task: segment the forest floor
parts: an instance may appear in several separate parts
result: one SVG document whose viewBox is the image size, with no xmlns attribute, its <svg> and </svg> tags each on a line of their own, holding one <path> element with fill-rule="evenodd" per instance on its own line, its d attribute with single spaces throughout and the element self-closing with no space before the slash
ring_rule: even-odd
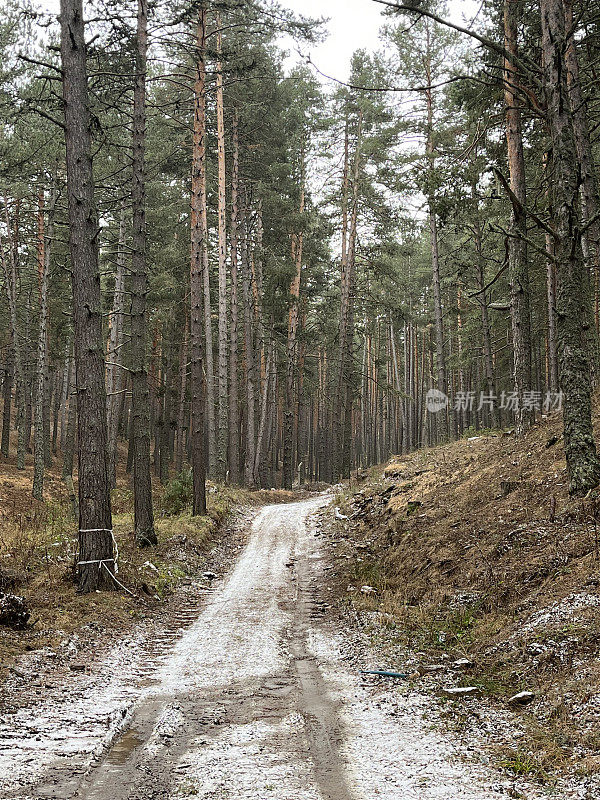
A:
<svg viewBox="0 0 600 800">
<path fill-rule="evenodd" d="M 192 584 L 173 595 L 177 602 L 166 615 L 86 655 L 77 651 L 77 640 L 60 653 L 34 652 L 19 661 L 24 687 L 14 693 L 25 701 L 5 714 L 0 722 L 0 797 L 4 798 L 86 798 L 90 800 L 154 800 L 184 797 L 238 800 L 372 800 L 375 796 L 388 800 L 500 800 L 507 797 L 543 798 L 548 793 L 525 779 L 487 767 L 471 741 L 448 731 L 438 702 L 414 682 L 397 682 L 362 674 L 361 670 L 381 664 L 382 653 L 335 602 L 336 581 L 328 523 L 333 518 L 329 494 L 298 502 L 264 507 L 240 532 L 247 540 L 239 555 L 224 557 L 234 564 L 226 576 L 209 587 Z M 566 789 L 555 797 L 581 797 Z"/>
<path fill-rule="evenodd" d="M 338 600 L 357 620 L 365 635 L 382 652 L 384 666 L 411 675 L 411 680 L 439 697 L 448 724 L 475 747 L 485 760 L 514 775 L 526 776 L 550 792 L 556 786 L 559 796 L 592 797 L 600 797 L 600 491 L 581 499 L 569 498 L 562 442 L 562 419 L 557 415 L 536 424 L 520 442 L 507 432 L 469 438 L 395 459 L 336 497 L 337 513 L 329 515 L 327 529 L 335 554 Z"/>
</svg>

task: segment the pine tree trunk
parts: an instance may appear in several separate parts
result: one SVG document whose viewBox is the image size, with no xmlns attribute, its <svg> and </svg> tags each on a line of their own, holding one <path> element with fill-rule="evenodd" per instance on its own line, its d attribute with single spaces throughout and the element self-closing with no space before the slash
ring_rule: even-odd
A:
<svg viewBox="0 0 600 800">
<path fill-rule="evenodd" d="M 221 15 L 216 14 L 217 36 L 216 97 L 218 153 L 218 246 L 219 250 L 218 293 L 218 433 L 217 456 L 217 474 L 221 479 L 225 479 L 227 470 L 228 421 L 228 354 L 227 283 L 227 242 L 226 219 L 226 175 L 223 85 Z"/>
<path fill-rule="evenodd" d="M 54 374 L 54 388 L 53 393 L 52 416 L 51 454 L 56 456 L 58 445 L 58 432 L 60 412 L 63 404 L 64 378 L 64 367 L 60 370 L 57 364 Z"/>
<path fill-rule="evenodd" d="M 17 409 L 17 430 L 18 434 L 17 451 L 17 468 L 21 470 L 25 468 L 26 442 L 25 438 L 26 418 L 25 390 L 26 384 L 25 366 L 18 322 L 17 304 L 18 278 L 19 269 L 18 262 L 18 250 L 9 216 L 8 198 L 5 194 L 4 203 L 7 243 L 6 250 L 2 245 L 2 241 L 0 237 L 0 256 L 2 260 L 9 311 L 12 349 L 12 359 L 17 380 L 15 394 L 15 398 Z M 9 440 L 10 430 L 6 442 L 6 454 L 8 455 Z"/>
<path fill-rule="evenodd" d="M 10 442 L 12 392 L 14 380 L 14 346 L 11 338 L 5 368 L 4 382 L 3 387 L 3 413 L 2 436 L 1 440 L 0 451 L 5 458 L 9 458 Z"/>
<path fill-rule="evenodd" d="M 63 462 L 62 469 L 62 478 L 67 488 L 75 521 L 79 520 L 78 500 L 73 481 L 73 472 L 76 438 L 77 416 L 77 400 L 74 357 L 70 356 L 69 369 L 67 384 L 67 396 L 68 408 L 66 416 L 66 424 L 64 440 L 62 447 Z"/>
<path fill-rule="evenodd" d="M 546 232 L 545 239 L 546 251 L 548 255 L 546 266 L 547 329 L 548 386 L 550 392 L 557 392 L 559 388 L 559 381 L 556 324 L 556 309 L 555 238 L 550 232 Z M 551 179 L 551 168 L 552 158 L 551 153 L 546 153 L 544 159 L 544 169 L 547 182 Z M 549 188 L 547 192 L 548 202 L 548 218 L 553 219 L 552 202 Z"/>
<path fill-rule="evenodd" d="M 205 425 L 206 391 L 202 338 L 203 278 L 205 264 L 208 260 L 206 201 L 206 38 L 206 10 L 203 3 L 200 8 L 197 33 L 196 76 L 194 91 L 194 114 L 191 195 L 191 258 L 190 281 L 190 348 L 191 370 L 191 460 L 193 476 L 193 515 L 206 515 L 206 470 Z"/>
<path fill-rule="evenodd" d="M 69 240 L 71 256 L 77 399 L 78 405 L 79 545 L 79 591 L 83 593 L 114 586 L 110 574 L 115 568 L 107 452 L 107 435 L 104 351 L 102 339 L 102 312 L 98 258 L 98 224 L 94 199 L 84 23 L 81 0 L 61 0 L 61 45 L 69 220 Z"/>
<path fill-rule="evenodd" d="M 567 36 L 565 59 L 575 142 L 580 173 L 581 215 L 583 224 L 586 228 L 582 233 L 582 247 L 585 263 L 590 273 L 588 279 L 593 275 L 597 285 L 600 272 L 600 206 L 598 198 L 598 186 L 591 139 L 587 104 L 584 98 L 581 85 L 574 27 L 573 0 L 563 0 L 565 11 L 565 25 Z M 591 363 L 593 372 L 597 373 L 600 368 L 600 356 L 598 332 L 598 313 L 596 312 L 596 325 L 592 326 L 592 309 L 591 304 L 588 311 L 590 318 L 588 340 L 593 356 Z"/>
<path fill-rule="evenodd" d="M 255 387 L 256 383 L 255 370 L 255 358 L 252 327 L 253 309 L 253 301 L 247 237 L 247 232 L 243 223 L 242 227 L 241 253 L 242 289 L 244 309 L 244 339 L 246 386 L 246 445 L 244 475 L 246 486 L 253 486 L 256 443 L 255 420 Z M 245 202 L 243 205 L 244 219 L 247 211 Z"/>
<path fill-rule="evenodd" d="M 229 392 L 229 438 L 228 457 L 229 479 L 234 486 L 240 482 L 240 420 L 238 390 L 238 237 L 239 215 L 238 199 L 239 181 L 239 122 L 237 109 L 234 110 L 232 144 L 233 155 L 231 198 L 232 209 L 231 216 L 230 251 L 230 311 Z"/>
<path fill-rule="evenodd" d="M 136 60 L 133 117 L 132 201 L 133 207 L 131 305 L 131 362 L 134 454 L 133 459 L 134 517 L 136 541 L 140 547 L 154 546 L 158 542 L 154 527 L 150 457 L 150 400 L 148 386 L 147 359 L 147 342 L 148 332 L 147 311 L 148 275 L 146 257 L 147 244 L 145 210 L 145 154 L 146 108 L 147 41 L 148 12 L 147 0 L 138 0 L 137 7 Z"/>
<path fill-rule="evenodd" d="M 353 394 L 353 380 L 352 355 L 354 332 L 354 303 L 355 263 L 358 211 L 359 180 L 361 160 L 363 114 L 359 112 L 352 184 L 352 206 L 346 257 L 342 258 L 341 281 L 341 296 L 339 338 L 339 364 L 338 395 L 341 405 L 337 419 L 336 454 L 336 463 L 334 467 L 336 478 L 349 477 L 351 458 L 350 448 L 351 440 L 351 425 Z"/>
<path fill-rule="evenodd" d="M 590 127 L 587 104 L 583 96 L 579 72 L 579 64 L 575 38 L 573 10 L 573 0 L 563 0 L 565 11 L 565 24 L 567 35 L 567 45 L 565 53 L 565 61 L 567 69 L 567 79 L 573 123 L 575 141 L 580 172 L 581 192 L 582 220 L 585 225 L 589 225 L 582 238 L 583 247 L 589 267 L 597 273 L 600 269 L 600 226 L 598 190 L 590 133 Z"/>
<path fill-rule="evenodd" d="M 332 465 L 333 473 L 336 477 L 341 476 L 342 472 L 346 396 L 345 389 L 345 352 L 346 346 L 345 341 L 349 300 L 348 243 L 348 220 L 350 177 L 350 163 L 349 122 L 346 118 L 344 133 L 344 156 L 342 186 L 342 247 L 340 267 L 340 308 L 339 331 L 339 372 L 337 388 L 337 401 L 338 405 L 333 433 L 334 447 L 334 461 Z"/>
<path fill-rule="evenodd" d="M 49 322 L 48 289 L 50 259 L 53 234 L 53 218 L 56 199 L 55 192 L 52 193 L 48 215 L 48 224 L 46 232 L 44 217 L 45 212 L 44 191 L 42 187 L 38 196 L 38 250 L 37 255 L 38 269 L 39 309 L 39 329 L 36 371 L 35 413 L 34 452 L 34 471 L 32 493 L 35 499 L 43 501 L 44 473 L 46 462 L 45 410 L 48 406 L 47 401 L 48 366 L 48 326 Z"/>
<path fill-rule="evenodd" d="M 444 344 L 444 331 L 439 256 L 438 229 L 435 198 L 433 187 L 435 182 L 435 155 L 434 132 L 433 103 L 433 90 L 429 88 L 426 92 L 427 118 L 427 142 L 426 146 L 427 154 L 429 191 L 428 196 L 428 208 L 433 284 L 434 317 L 435 321 L 435 339 L 437 382 L 437 388 L 443 395 L 448 395 L 448 385 Z M 437 415 L 435 420 L 440 441 L 446 441 L 449 436 L 449 418 L 447 409 L 443 409 Z M 430 37 L 430 24 L 426 25 L 427 46 L 425 66 L 427 85 L 431 87 L 432 81 L 431 48 Z"/>
<path fill-rule="evenodd" d="M 591 415 L 591 391 L 586 304 L 586 279 L 580 245 L 581 229 L 579 218 L 579 170 L 570 109 L 565 56 L 567 45 L 564 10 L 562 0 L 541 0 L 542 38 L 548 123 L 551 133 L 553 152 L 553 205 L 556 230 L 555 247 L 557 270 L 557 330 L 561 387 L 564 394 L 564 446 L 571 493 L 579 494 L 597 486 L 600 481 L 600 464 L 593 435 Z"/>
<path fill-rule="evenodd" d="M 510 179 L 510 186 L 516 200 L 512 204 L 511 235 L 508 239 L 509 279 L 511 291 L 511 312 L 514 364 L 514 386 L 519 402 L 516 418 L 516 434 L 521 435 L 529 423 L 524 407 L 524 392 L 531 390 L 531 342 L 530 297 L 527 244 L 527 221 L 525 213 L 527 194 L 519 89 L 520 85 L 517 68 L 509 58 L 504 59 L 504 92 L 506 108 L 506 133 Z M 518 56 L 518 26 L 522 10 L 521 0 L 504 0 L 505 49 L 514 56 Z"/>
<path fill-rule="evenodd" d="M 293 445 L 294 431 L 294 419 L 295 399 L 294 394 L 296 374 L 298 321 L 299 317 L 299 304 L 303 249 L 303 231 L 292 234 L 291 246 L 292 250 L 292 259 L 295 266 L 294 276 L 290 286 L 286 364 L 286 403 L 284 415 L 284 447 L 283 488 L 292 489 L 294 474 L 294 449 Z M 299 207 L 300 216 L 304 213 L 305 201 L 304 172 L 304 152 L 301 156 L 300 198 Z"/>
<path fill-rule="evenodd" d="M 189 319 L 186 313 L 184 336 L 181 344 L 180 357 L 180 373 L 179 384 L 180 388 L 177 417 L 175 457 L 175 474 L 179 475 L 183 468 L 183 464 L 185 448 L 186 424 L 186 416 L 185 412 L 186 404 L 188 366 L 188 357 Z"/>
<path fill-rule="evenodd" d="M 173 346 L 173 337 L 172 330 L 167 329 L 163 347 L 162 390 L 161 406 L 160 413 L 161 421 L 159 447 L 159 455 L 158 474 L 161 484 L 166 485 L 169 479 L 170 455 L 172 398 L 173 392 L 172 388 L 173 384 L 172 378 L 173 364 L 171 353 Z"/>
<path fill-rule="evenodd" d="M 478 300 L 481 311 L 481 330 L 483 346 L 483 361 L 488 395 L 492 398 L 496 398 L 497 393 L 494 369 L 493 352 L 491 340 L 491 328 L 489 320 L 488 301 L 485 279 L 485 264 L 483 250 L 483 244 L 476 185 L 472 183 L 471 192 L 474 203 L 474 222 L 475 244 L 477 263 Z M 495 400 L 490 410 L 490 420 L 493 428 L 499 427 L 500 419 Z"/>
<path fill-rule="evenodd" d="M 72 342 L 71 337 L 69 335 L 65 349 L 65 359 L 62 398 L 60 414 L 60 453 L 64 454 L 66 439 L 69 398 L 71 389 L 72 350 Z"/>
<path fill-rule="evenodd" d="M 107 414 L 109 471 L 112 489 L 116 484 L 117 446 L 119 419 L 122 412 L 126 373 L 123 364 L 124 322 L 125 300 L 126 255 L 125 251 L 126 239 L 126 225 L 125 210 L 123 206 L 120 218 L 116 273 L 112 312 L 110 320 L 110 332 L 107 356 L 108 360 L 107 379 Z"/>
<path fill-rule="evenodd" d="M 354 307 L 356 280 L 356 253 L 359 207 L 359 184 L 362 153 L 363 125 L 363 114 L 361 110 L 359 114 L 355 155 L 354 153 L 352 208 L 348 246 L 348 302 L 346 318 L 346 328 L 344 338 L 344 363 L 345 389 L 344 428 L 343 438 L 341 468 L 341 476 L 349 478 L 352 464 L 352 418 L 354 397 L 353 362 L 354 327 Z"/>
<path fill-rule="evenodd" d="M 264 469 L 263 469 L 268 449 L 268 436 L 269 406 L 271 379 L 271 373 L 274 368 L 274 349 L 273 344 L 270 345 L 266 366 L 266 378 L 262 389 L 260 405 L 260 415 L 256 447 L 253 484 L 265 488 L 263 479 Z"/>
</svg>

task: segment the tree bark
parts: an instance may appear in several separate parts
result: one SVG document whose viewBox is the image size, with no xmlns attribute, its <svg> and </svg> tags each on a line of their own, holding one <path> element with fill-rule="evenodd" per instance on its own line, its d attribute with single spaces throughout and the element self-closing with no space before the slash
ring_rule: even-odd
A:
<svg viewBox="0 0 600 800">
<path fill-rule="evenodd" d="M 476 185 L 472 183 L 471 192 L 474 205 L 474 222 L 475 244 L 477 263 L 478 300 L 481 310 L 481 327 L 483 346 L 483 361 L 488 395 L 494 399 L 497 395 L 496 384 L 494 370 L 493 353 L 491 339 L 491 329 L 488 310 L 488 299 L 485 280 L 485 268 L 483 250 L 483 244 Z M 491 408 L 490 416 L 492 428 L 500 426 L 500 419 L 498 411 L 494 402 Z"/>
<path fill-rule="evenodd" d="M 199 11 L 197 34 L 196 75 L 194 90 L 194 117 L 191 192 L 191 258 L 190 281 L 190 347 L 191 369 L 191 458 L 193 477 L 193 515 L 206 515 L 205 413 L 206 405 L 206 390 L 202 338 L 203 282 L 204 267 L 208 260 L 207 240 L 206 191 L 206 40 L 206 10 L 203 3 Z"/>
<path fill-rule="evenodd" d="M 184 333 L 180 351 L 180 376 L 179 381 L 180 387 L 177 418 L 175 460 L 175 475 L 180 474 L 183 468 L 184 453 L 185 449 L 186 417 L 185 411 L 186 407 L 187 379 L 188 374 L 189 320 L 187 313 L 186 315 Z"/>
<path fill-rule="evenodd" d="M 248 249 L 248 233 L 245 226 L 247 209 L 244 197 L 243 208 L 243 222 L 241 228 L 241 256 L 242 290 L 244 310 L 244 346 L 246 381 L 246 446 L 244 472 L 246 486 L 253 486 L 256 444 L 255 405 L 256 368 L 252 326 L 253 308 L 252 280 Z"/>
<path fill-rule="evenodd" d="M 216 19 L 217 30 L 216 97 L 218 153 L 218 248 L 219 252 L 218 265 L 218 432 L 217 455 L 217 473 L 220 479 L 225 479 L 227 470 L 228 418 L 228 331 L 227 308 L 227 242 L 226 219 L 226 167 L 222 53 L 221 15 L 217 12 Z"/>
<path fill-rule="evenodd" d="M 600 269 L 600 227 L 598 189 L 590 133 L 588 109 L 581 87 L 578 56 L 576 47 L 573 12 L 573 0 L 563 0 L 565 11 L 565 25 L 567 37 L 567 45 L 565 53 L 565 61 L 567 69 L 567 80 L 573 124 L 575 142 L 580 171 L 582 219 L 584 224 L 589 226 L 582 236 L 582 243 L 588 266 L 597 273 Z"/>
<path fill-rule="evenodd" d="M 3 389 L 3 413 L 2 434 L 0 451 L 5 458 L 9 458 L 10 442 L 11 418 L 12 392 L 14 380 L 14 347 L 11 336 L 9 344 L 9 351 L 6 359 Z"/>
<path fill-rule="evenodd" d="M 505 49 L 515 58 L 504 58 L 504 91 L 506 110 L 506 135 L 511 189 L 516 199 L 512 204 L 511 235 L 508 240 L 509 280 L 511 291 L 511 315 L 514 361 L 514 386 L 519 402 L 516 418 L 516 434 L 521 435 L 529 422 L 524 407 L 524 392 L 531 389 L 531 342 L 530 297 L 527 245 L 527 219 L 524 211 L 527 197 L 525 166 L 523 147 L 519 75 L 514 61 L 518 58 L 518 26 L 522 11 L 522 0 L 504 0 Z"/>
<path fill-rule="evenodd" d="M 546 288 L 547 310 L 547 342 L 548 364 L 548 389 L 552 392 L 557 392 L 559 388 L 559 376 L 556 326 L 556 306 L 555 239 L 551 232 L 546 232 L 545 239 L 546 251 L 548 255 L 546 263 Z M 551 166 L 552 158 L 550 153 L 546 153 L 544 163 L 546 178 L 549 182 L 551 178 Z M 548 218 L 553 219 L 552 202 L 548 188 Z"/>
<path fill-rule="evenodd" d="M 112 489 L 116 484 L 117 444 L 119 419 L 122 411 L 126 375 L 123 361 L 125 294 L 125 278 L 126 274 L 125 261 L 126 228 L 125 211 L 123 206 L 120 219 L 116 270 L 112 312 L 110 322 L 110 332 L 107 355 L 108 359 L 107 378 L 107 414 L 109 471 Z"/>
<path fill-rule="evenodd" d="M 448 395 L 448 387 L 446 363 L 444 347 L 444 330 L 439 255 L 438 228 L 434 189 L 435 169 L 434 119 L 433 110 L 433 91 L 430 87 L 426 92 L 427 120 L 427 142 L 426 146 L 428 170 L 428 208 L 433 286 L 437 388 L 444 395 Z M 440 441 L 446 441 L 449 436 L 449 417 L 447 409 L 443 409 L 436 415 L 436 426 Z M 432 76 L 430 27 L 429 22 L 426 26 L 426 36 L 427 42 L 425 67 L 427 85 L 432 86 Z"/>
<path fill-rule="evenodd" d="M 113 550 L 112 522 L 107 453 L 107 434 L 104 351 L 102 340 L 102 312 L 98 258 L 98 226 L 94 195 L 83 10 L 81 0 L 61 0 L 61 46 L 69 219 L 69 241 L 71 254 L 77 399 L 78 404 L 79 546 L 79 591 L 84 593 L 114 586 L 110 573 L 116 568 Z"/>
<path fill-rule="evenodd" d="M 557 270 L 557 330 L 561 387 L 564 394 L 564 446 L 571 493 L 579 494 L 597 486 L 600 481 L 600 464 L 593 435 L 591 412 L 591 390 L 589 352 L 587 344 L 586 281 L 581 249 L 581 227 L 579 219 L 579 170 L 570 108 L 565 59 L 567 44 L 563 0 L 541 0 L 542 39 L 548 124 L 551 134 L 553 153 L 553 205 L 556 230 L 555 251 Z"/>
<path fill-rule="evenodd" d="M 36 370 L 34 449 L 34 471 L 32 493 L 34 498 L 43 501 L 44 472 L 46 464 L 46 442 L 44 417 L 47 406 L 48 361 L 48 327 L 49 321 L 48 290 L 50 259 L 54 225 L 54 208 L 56 200 L 56 192 L 52 191 L 48 213 L 48 224 L 46 229 L 44 217 L 45 211 L 45 200 L 43 187 L 38 193 L 38 252 L 39 324 L 38 346 Z"/>
<path fill-rule="evenodd" d="M 7 243 L 6 252 L 0 239 L 0 251 L 2 260 L 9 311 L 13 362 L 17 381 L 15 396 L 17 411 L 17 430 L 18 434 L 17 451 L 17 468 L 22 471 L 25 467 L 26 439 L 26 412 L 25 391 L 26 379 L 24 359 L 18 322 L 17 301 L 19 267 L 18 262 L 18 252 L 9 215 L 8 199 L 5 194 L 4 203 Z"/>
<path fill-rule="evenodd" d="M 229 480 L 234 485 L 238 485 L 240 478 L 240 420 L 238 390 L 238 251 L 239 207 L 238 203 L 239 179 L 239 120 L 237 108 L 233 117 L 232 148 L 231 225 L 230 242 L 230 315 L 229 388 L 229 441 L 228 454 Z"/>
<path fill-rule="evenodd" d="M 335 464 L 336 477 L 350 477 L 351 449 L 351 423 L 353 396 L 353 382 L 352 355 L 354 332 L 354 293 L 356 268 L 355 264 L 358 212 L 359 181 L 361 160 L 363 117 L 362 111 L 359 112 L 352 182 L 352 205 L 346 258 L 342 260 L 341 279 L 341 296 L 339 338 L 339 364 L 338 395 L 340 406 L 337 427 L 338 432 L 336 445 Z"/>
<path fill-rule="evenodd" d="M 294 394 L 296 374 L 298 321 L 299 317 L 299 305 L 304 236 L 302 230 L 292 234 L 291 244 L 294 267 L 294 275 L 290 286 L 286 362 L 286 405 L 284 415 L 284 453 L 283 488 L 291 489 L 294 475 L 293 462 L 294 451 L 293 444 L 295 399 Z M 304 169 L 304 154 L 302 151 L 301 158 L 300 195 L 299 210 L 301 216 L 304 212 L 305 204 Z"/>
<path fill-rule="evenodd" d="M 145 209 L 145 154 L 146 108 L 147 42 L 148 10 L 147 0 L 137 0 L 136 66 L 134 89 L 133 125 L 132 198 L 133 207 L 131 305 L 131 361 L 134 452 L 133 457 L 134 517 L 136 541 L 140 547 L 157 545 L 157 538 L 154 526 L 150 461 L 150 402 L 148 386 L 147 357 L 147 340 L 148 330 L 147 311 L 148 275 L 146 256 L 147 243 Z"/>
<path fill-rule="evenodd" d="M 62 448 L 63 461 L 62 472 L 62 478 L 67 488 L 75 521 L 79 520 L 78 500 L 73 481 L 73 471 L 75 448 L 77 417 L 77 404 L 75 370 L 75 361 L 71 355 L 70 360 L 67 387 L 68 409 L 66 419 L 66 427 L 64 441 Z"/>
</svg>

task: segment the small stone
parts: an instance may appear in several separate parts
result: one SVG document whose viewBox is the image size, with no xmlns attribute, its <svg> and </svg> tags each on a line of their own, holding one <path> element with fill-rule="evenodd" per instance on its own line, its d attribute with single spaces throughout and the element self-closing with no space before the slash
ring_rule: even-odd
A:
<svg viewBox="0 0 600 800">
<path fill-rule="evenodd" d="M 11 666 L 9 670 L 11 673 L 18 677 L 22 679 L 26 679 L 27 675 L 21 670 L 15 667 Z"/>
<path fill-rule="evenodd" d="M 508 703 L 511 705 L 519 705 L 523 706 L 528 704 L 532 702 L 535 698 L 535 694 L 530 691 L 523 691 L 516 694 L 509 698 Z"/>
<path fill-rule="evenodd" d="M 368 595 L 377 594 L 377 593 L 376 589 L 371 586 L 367 585 L 363 585 L 360 590 L 360 592 L 366 595 Z"/>
<path fill-rule="evenodd" d="M 83 672 L 87 669 L 85 664 L 78 663 L 74 663 L 69 665 L 69 668 L 73 671 L 79 672 Z"/>
<path fill-rule="evenodd" d="M 460 699 L 471 696 L 477 695 L 480 691 L 478 687 L 454 687 L 452 688 L 445 688 L 442 690 L 445 695 L 451 698 L 456 699 Z"/>
<path fill-rule="evenodd" d="M 442 671 L 447 668 L 444 664 L 432 664 L 430 665 L 421 665 L 418 669 L 421 674 L 431 674 Z"/>
<path fill-rule="evenodd" d="M 469 668 L 473 666 L 473 662 L 467 658 L 461 658 L 454 661 L 452 665 L 453 669 L 457 669 L 457 670 Z"/>
</svg>

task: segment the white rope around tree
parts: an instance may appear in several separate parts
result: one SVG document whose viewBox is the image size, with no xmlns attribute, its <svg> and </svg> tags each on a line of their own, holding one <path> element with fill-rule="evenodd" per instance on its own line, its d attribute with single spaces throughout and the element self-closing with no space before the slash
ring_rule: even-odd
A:
<svg viewBox="0 0 600 800">
<path fill-rule="evenodd" d="M 118 546 L 114 534 L 113 529 L 101 528 L 97 529 L 80 529 L 79 533 L 85 533 L 108 532 L 111 534 L 115 554 L 114 558 L 109 558 L 81 561 L 77 561 L 77 566 L 93 564 L 98 564 L 100 569 L 104 568 L 116 584 L 131 596 L 136 598 L 136 595 L 119 581 L 116 577 L 118 570 L 118 559 L 119 555 Z M 114 563 L 114 573 L 108 568 L 107 564 L 111 562 Z"/>
</svg>

